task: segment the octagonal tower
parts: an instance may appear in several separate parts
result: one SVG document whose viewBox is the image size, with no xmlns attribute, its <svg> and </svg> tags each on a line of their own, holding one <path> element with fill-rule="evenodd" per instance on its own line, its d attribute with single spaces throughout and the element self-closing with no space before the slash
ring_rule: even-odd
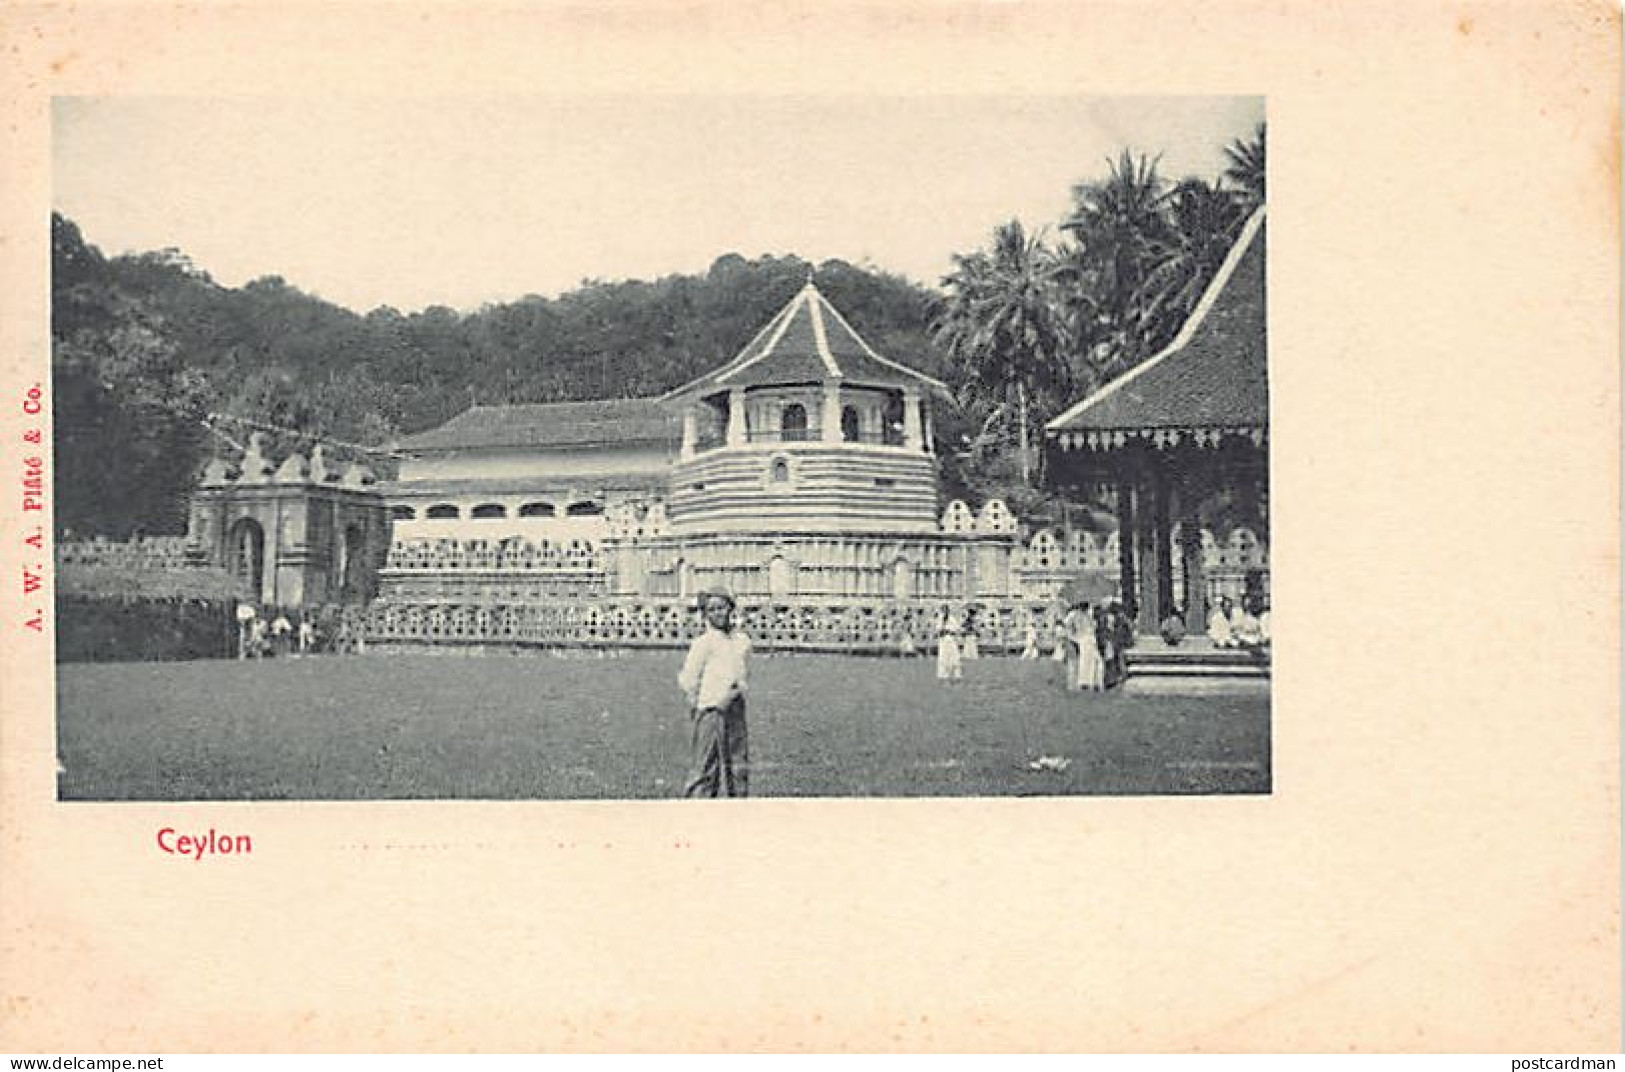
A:
<svg viewBox="0 0 1625 1072">
<path fill-rule="evenodd" d="M 672 470 L 668 508 L 672 534 L 733 533 L 935 533 L 938 506 L 935 458 L 932 453 L 930 398 L 948 393 L 941 381 L 877 354 L 808 278 L 807 283 L 734 359 L 708 374 L 667 394 L 660 401 L 682 414 L 680 457 Z"/>
</svg>

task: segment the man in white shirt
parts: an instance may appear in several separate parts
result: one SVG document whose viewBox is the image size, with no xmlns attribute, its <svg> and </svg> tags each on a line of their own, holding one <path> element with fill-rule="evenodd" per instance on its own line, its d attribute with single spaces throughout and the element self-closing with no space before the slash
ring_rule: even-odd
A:
<svg viewBox="0 0 1625 1072">
<path fill-rule="evenodd" d="M 701 606 L 707 625 L 705 632 L 693 642 L 677 681 L 689 700 L 692 725 L 693 766 L 683 794 L 688 797 L 748 796 L 748 742 L 745 717 L 747 662 L 752 645 L 747 635 L 733 627 L 735 601 L 726 591 L 714 590 L 701 594 Z"/>
</svg>

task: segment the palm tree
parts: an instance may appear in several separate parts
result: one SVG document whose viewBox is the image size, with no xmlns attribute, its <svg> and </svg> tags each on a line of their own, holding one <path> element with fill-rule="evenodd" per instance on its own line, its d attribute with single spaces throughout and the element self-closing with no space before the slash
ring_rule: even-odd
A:
<svg viewBox="0 0 1625 1072">
<path fill-rule="evenodd" d="M 1052 255 L 1038 235 L 1028 236 L 1019 222 L 1014 220 L 995 229 L 991 250 L 955 256 L 955 270 L 943 280 L 950 293 L 934 331 L 938 340 L 963 367 L 973 394 L 998 401 L 982 424 L 985 435 L 997 421 L 1013 412 L 1017 423 L 1022 483 L 1031 487 L 1033 407 L 1046 411 L 1070 385 L 1066 324 L 1058 306 L 1053 285 Z"/>
<path fill-rule="evenodd" d="M 1187 320 L 1233 244 L 1245 215 L 1237 198 L 1220 183 L 1209 184 L 1199 179 L 1188 179 L 1178 184 L 1165 198 L 1170 227 L 1147 243 L 1147 271 L 1134 300 L 1149 348 L 1154 351 L 1167 344 Z"/>
<path fill-rule="evenodd" d="M 1238 139 L 1225 148 L 1225 153 L 1230 162 L 1223 176 L 1235 186 L 1235 194 L 1247 213 L 1264 204 L 1266 199 L 1266 124 L 1261 122 L 1256 128 L 1253 138 L 1249 140 Z"/>
<path fill-rule="evenodd" d="M 1051 280 L 1057 306 L 1065 326 L 1071 378 L 1077 391 L 1087 394 L 1107 378 L 1114 364 L 1114 356 L 1125 349 L 1125 342 L 1104 295 L 1101 269 L 1092 263 L 1084 248 L 1075 241 L 1062 240 L 1051 257 Z"/>
<path fill-rule="evenodd" d="M 1124 150 L 1117 161 L 1108 163 L 1107 179 L 1079 184 L 1073 188 L 1074 208 L 1063 227 L 1076 244 L 1070 274 L 1082 285 L 1086 285 L 1096 310 L 1092 342 L 1103 344 L 1101 373 L 1122 370 L 1145 353 L 1144 327 L 1137 304 L 1150 266 L 1149 254 L 1154 244 L 1165 240 L 1170 228 L 1164 200 L 1165 183 L 1158 173 L 1158 160 Z"/>
</svg>

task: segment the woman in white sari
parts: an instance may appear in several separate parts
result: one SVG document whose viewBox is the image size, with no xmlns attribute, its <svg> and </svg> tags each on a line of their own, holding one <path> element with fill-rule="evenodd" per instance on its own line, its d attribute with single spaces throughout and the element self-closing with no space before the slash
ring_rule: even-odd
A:
<svg viewBox="0 0 1625 1072">
<path fill-rule="evenodd" d="M 939 680 L 960 680 L 963 675 L 960 636 L 963 627 L 961 618 L 952 609 L 944 607 L 938 619 L 938 635 L 936 675 Z"/>
<path fill-rule="evenodd" d="M 1076 689 L 1092 691 L 1103 691 L 1105 667 L 1098 640 L 1096 616 L 1088 604 L 1084 604 L 1081 613 L 1076 616 L 1074 640 L 1078 650 L 1076 666 Z"/>
</svg>

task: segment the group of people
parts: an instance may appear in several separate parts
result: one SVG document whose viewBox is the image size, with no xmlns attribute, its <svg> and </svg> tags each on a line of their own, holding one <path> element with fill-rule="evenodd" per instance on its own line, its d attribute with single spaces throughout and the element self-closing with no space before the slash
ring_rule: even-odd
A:
<svg viewBox="0 0 1625 1072">
<path fill-rule="evenodd" d="M 297 625 L 285 611 L 261 611 L 248 603 L 238 606 L 238 659 L 260 659 L 277 656 L 300 656 L 325 651 L 340 652 L 364 650 L 364 639 L 354 631 L 347 619 L 339 618 L 335 629 L 325 635 L 313 614 L 297 614 Z"/>
<path fill-rule="evenodd" d="M 688 704 L 692 757 L 683 795 L 689 797 L 744 797 L 749 793 L 748 738 L 745 715 L 750 639 L 735 623 L 736 603 L 731 593 L 713 589 L 702 594 L 698 602 L 707 627 L 691 644 L 677 680 Z M 1053 659 L 1062 665 L 1064 686 L 1070 691 L 1101 691 L 1121 682 L 1125 673 L 1125 651 L 1133 643 L 1133 629 L 1127 609 L 1115 598 L 1096 605 L 1081 600 L 1069 606 L 1056 625 Z M 955 681 L 963 676 L 963 661 L 976 657 L 976 631 L 971 611 L 944 607 L 937 620 L 937 677 Z M 1237 610 L 1227 597 L 1214 609 L 1209 628 L 1215 643 L 1227 647 L 1269 644 L 1268 608 L 1254 602 Z M 1040 659 L 1038 626 L 1029 624 L 1022 659 Z"/>
<path fill-rule="evenodd" d="M 939 612 L 936 623 L 937 644 L 936 655 L 936 677 L 941 680 L 958 680 L 963 679 L 963 662 L 979 658 L 979 640 L 973 607 L 962 611 L 945 605 Z"/>
<path fill-rule="evenodd" d="M 1238 607 L 1229 596 L 1222 597 L 1209 613 L 1208 624 L 1208 637 L 1218 648 L 1262 649 L 1270 644 L 1270 618 L 1268 605 L 1258 595 L 1248 595 Z"/>
<path fill-rule="evenodd" d="M 1113 599 L 1097 605 L 1082 600 L 1071 604 L 1056 623 L 1052 658 L 1062 666 L 1062 685 L 1069 691 L 1102 691 L 1119 683 L 1125 675 L 1125 652 L 1132 642 L 1132 627 L 1122 605 Z M 1040 658 L 1037 625 L 1029 625 L 1022 659 L 1033 660 Z"/>
</svg>

